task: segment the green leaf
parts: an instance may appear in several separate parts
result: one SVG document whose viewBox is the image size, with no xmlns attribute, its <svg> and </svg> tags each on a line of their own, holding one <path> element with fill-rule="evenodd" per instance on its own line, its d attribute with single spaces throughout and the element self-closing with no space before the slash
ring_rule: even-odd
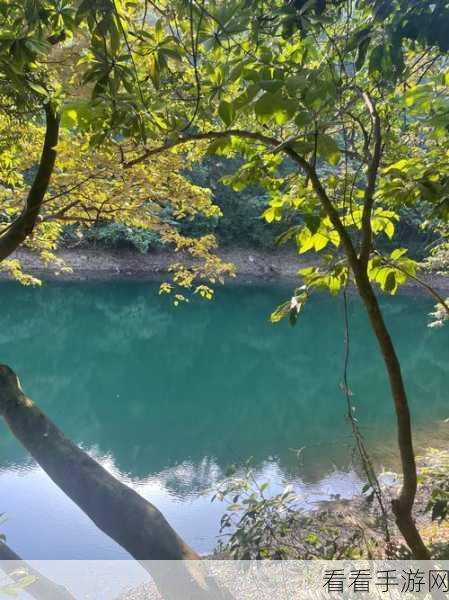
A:
<svg viewBox="0 0 449 600">
<path fill-rule="evenodd" d="M 384 281 L 383 285 L 383 289 L 388 292 L 392 294 L 396 293 L 397 287 L 396 278 L 396 274 L 394 270 L 390 270 L 387 275 Z"/>
<path fill-rule="evenodd" d="M 296 104 L 294 101 L 284 98 L 279 94 L 274 94 L 266 92 L 258 99 L 254 105 L 255 113 L 264 124 L 272 118 L 274 118 L 277 124 L 282 125 L 286 123 L 295 114 Z"/>
<path fill-rule="evenodd" d="M 109 31 L 111 43 L 111 50 L 113 55 L 116 55 L 120 48 L 121 38 L 120 32 L 119 25 L 115 16 L 111 19 L 110 24 Z"/>
<path fill-rule="evenodd" d="M 324 235 L 320 233 L 316 233 L 313 237 L 314 248 L 316 252 L 318 252 L 324 249 L 327 245 L 329 241 L 329 239 Z"/>
<path fill-rule="evenodd" d="M 394 235 L 395 231 L 395 227 L 392 221 L 388 221 L 385 225 L 384 230 L 385 233 L 389 239 L 392 239 Z"/>
<path fill-rule="evenodd" d="M 219 105 L 218 112 L 220 117 L 223 122 L 228 128 L 234 119 L 235 115 L 235 111 L 232 103 L 224 100 L 222 100 Z"/>
<path fill-rule="evenodd" d="M 370 45 L 370 41 L 371 41 L 370 37 L 366 37 L 360 44 L 358 48 L 357 59 L 356 57 L 355 68 L 356 72 L 360 71 L 363 66 L 365 62 L 366 56 Z"/>
<path fill-rule="evenodd" d="M 296 95 L 297 92 L 303 90 L 307 85 L 307 78 L 303 75 L 295 75 L 287 78 L 285 82 L 286 87 L 290 95 Z"/>
<path fill-rule="evenodd" d="M 257 100 L 254 106 L 255 114 L 260 117 L 265 117 L 273 115 L 273 108 L 276 97 L 276 95 L 265 93 Z"/>
<path fill-rule="evenodd" d="M 231 141 L 228 136 L 224 138 L 218 138 L 211 142 L 207 149 L 207 154 L 212 155 L 225 155 L 227 149 L 231 149 Z"/>
<path fill-rule="evenodd" d="M 274 93 L 279 91 L 284 84 L 285 83 L 281 80 L 261 80 L 259 86 L 264 90 L 268 92 Z"/>
<path fill-rule="evenodd" d="M 274 221 L 280 221 L 282 217 L 282 212 L 280 207 L 270 206 L 269 208 L 265 210 L 262 216 L 266 221 L 267 223 L 271 223 Z"/>
<path fill-rule="evenodd" d="M 103 108 L 101 104 L 94 105 L 89 101 L 80 100 L 66 104 L 63 108 L 61 119 L 61 126 L 69 129 L 76 128 L 86 131 L 91 129 L 94 124 L 97 130 L 103 122 L 104 117 Z"/>
<path fill-rule="evenodd" d="M 297 140 L 295 141 L 290 143 L 289 146 L 290 147 L 301 156 L 305 156 L 306 155 L 314 150 L 314 145 L 312 142 L 308 142 L 301 140 Z"/>
<path fill-rule="evenodd" d="M 259 84 L 255 83 L 251 83 L 237 98 L 235 98 L 233 102 L 235 110 L 239 110 L 251 102 L 255 97 L 260 90 Z"/>
<path fill-rule="evenodd" d="M 370 36 L 372 29 L 372 25 L 368 26 L 365 26 L 358 30 L 353 33 L 348 43 L 347 48 L 348 51 L 352 51 L 360 47 L 360 45 L 364 40 Z"/>
<path fill-rule="evenodd" d="M 281 234 L 276 238 L 276 244 L 281 245 L 294 238 L 298 233 L 301 228 L 301 226 L 293 226 Z"/>
<path fill-rule="evenodd" d="M 149 63 L 148 68 L 150 77 L 155 89 L 158 89 L 160 85 L 160 68 L 157 56 L 154 54 L 149 57 Z"/>
<path fill-rule="evenodd" d="M 277 323 L 279 322 L 289 314 L 291 304 L 290 301 L 284 303 L 279 306 L 271 313 L 270 318 L 271 323 Z"/>
<path fill-rule="evenodd" d="M 303 128 L 312 122 L 313 118 L 312 114 L 306 110 L 302 110 L 296 114 L 295 119 L 295 124 L 301 129 Z"/>
<path fill-rule="evenodd" d="M 77 127 L 78 123 L 78 115 L 77 111 L 73 108 L 68 108 L 63 111 L 61 118 L 61 127 L 65 128 L 70 129 Z"/>
<path fill-rule="evenodd" d="M 35 92 L 41 96 L 46 97 L 48 97 L 48 92 L 42 85 L 32 82 L 28 82 L 29 87 Z"/>
<path fill-rule="evenodd" d="M 370 260 L 368 267 L 368 273 L 370 280 L 376 282 L 382 290 L 393 295 L 397 292 L 398 286 L 406 282 L 407 278 L 407 275 L 393 266 L 384 265 L 380 256 L 376 256 Z"/>
<path fill-rule="evenodd" d="M 307 293 L 303 292 L 298 295 L 295 294 L 290 300 L 278 306 L 273 312 L 270 316 L 270 321 L 273 323 L 277 323 L 288 316 L 289 322 L 291 326 L 296 325 L 297 320 L 307 298 Z"/>
<path fill-rule="evenodd" d="M 328 162 L 330 165 L 335 166 L 337 165 L 339 161 L 341 156 L 341 152 L 335 140 L 330 136 L 326 134 L 322 134 L 318 136 L 317 149 L 318 155 Z"/>
<path fill-rule="evenodd" d="M 379 45 L 374 48 L 371 54 L 369 64 L 369 75 L 381 74 L 385 69 L 385 55 L 386 57 L 385 49 L 383 45 Z"/>
<path fill-rule="evenodd" d="M 390 255 L 393 260 L 398 260 L 404 256 L 407 252 L 407 249 L 401 248 L 397 248 L 399 249 L 395 249 Z"/>
<path fill-rule="evenodd" d="M 315 234 L 318 230 L 320 226 L 321 222 L 321 217 L 317 215 L 307 215 L 305 218 L 305 222 L 307 226 L 307 227 L 312 234 Z"/>
<path fill-rule="evenodd" d="M 312 249 L 314 245 L 313 235 L 307 227 L 304 227 L 298 234 L 295 239 L 297 244 L 298 253 L 301 254 L 305 253 Z"/>
<path fill-rule="evenodd" d="M 384 169 L 384 173 L 391 173 L 391 172 L 395 173 L 397 172 L 402 173 L 402 172 L 406 173 L 411 162 L 406 159 L 400 159 L 400 160 L 390 165 L 386 168 Z"/>
</svg>

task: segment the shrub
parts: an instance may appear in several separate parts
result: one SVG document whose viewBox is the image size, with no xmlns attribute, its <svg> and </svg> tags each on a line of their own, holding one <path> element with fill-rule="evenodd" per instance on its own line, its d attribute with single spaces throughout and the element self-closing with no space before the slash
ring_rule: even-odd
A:
<svg viewBox="0 0 449 600">
<path fill-rule="evenodd" d="M 354 504 L 347 515 L 343 507 L 338 508 L 330 503 L 329 508 L 305 512 L 299 508 L 299 499 L 289 486 L 280 494 L 269 496 L 267 483 L 259 484 L 250 470 L 244 477 L 232 477 L 221 483 L 213 499 L 230 502 L 221 520 L 221 531 L 222 539 L 215 552 L 239 560 L 278 559 L 299 559 L 303 560 L 318 559 L 356 559 L 369 556 L 378 542 L 366 519 L 357 523 L 354 514 L 362 508 L 361 514 L 369 512 L 364 508 Z"/>
<path fill-rule="evenodd" d="M 82 229 L 72 226 L 65 229 L 62 241 L 64 245 L 69 246 L 75 242 L 81 241 L 85 244 L 91 244 L 106 248 L 115 249 L 130 248 L 135 249 L 144 254 L 150 250 L 160 248 L 163 246 L 158 233 L 151 231 L 138 228 L 133 228 L 119 222 L 113 222 L 109 223 L 104 223 L 88 229 Z"/>
</svg>

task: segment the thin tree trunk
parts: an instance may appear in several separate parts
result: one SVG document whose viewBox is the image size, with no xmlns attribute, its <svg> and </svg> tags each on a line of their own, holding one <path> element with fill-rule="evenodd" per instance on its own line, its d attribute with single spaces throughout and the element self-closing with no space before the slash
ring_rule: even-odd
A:
<svg viewBox="0 0 449 600">
<path fill-rule="evenodd" d="M 142 566 L 149 571 L 162 595 L 168 600 L 179 600 L 179 588 L 183 589 L 186 598 L 211 599 L 231 598 L 230 594 L 206 575 L 204 562 L 175 532 L 158 509 L 110 474 L 98 463 L 68 439 L 63 434 L 53 423 L 22 391 L 17 376 L 8 366 L 0 366 L 0 414 L 5 420 L 12 432 L 49 476 L 83 511 L 98 527 L 138 560 L 142 561 Z M 160 560 L 169 561 L 181 561 L 177 566 L 152 563 Z"/>
<path fill-rule="evenodd" d="M 365 223 L 365 237 L 366 243 L 362 249 L 363 253 L 359 259 L 349 234 L 344 226 L 336 209 L 327 195 L 314 168 L 304 159 L 291 150 L 287 153 L 300 165 L 309 176 L 315 191 L 322 204 L 325 211 L 341 238 L 343 246 L 356 281 L 357 288 L 368 314 L 372 328 L 378 342 L 388 374 L 397 421 L 398 439 L 403 477 L 403 484 L 398 498 L 392 501 L 392 509 L 399 529 L 416 559 L 425 560 L 430 559 L 430 555 L 417 529 L 412 513 L 417 487 L 417 472 L 412 437 L 411 421 L 408 401 L 399 361 L 376 296 L 367 274 L 367 262 L 371 245 L 371 222 L 366 216 Z M 371 204 L 373 188 L 366 193 Z"/>
<path fill-rule="evenodd" d="M 6 258 L 19 247 L 22 242 L 32 233 L 37 222 L 41 206 L 49 185 L 56 159 L 56 148 L 59 136 L 59 129 L 60 119 L 58 115 L 50 104 L 45 104 L 46 124 L 46 130 L 43 148 L 37 172 L 28 194 L 22 213 L 19 216 L 10 226 L 0 238 L 0 262 Z"/>
<path fill-rule="evenodd" d="M 430 554 L 423 541 L 417 528 L 412 514 L 417 488 L 417 474 L 415 456 L 413 445 L 411 420 L 408 402 L 400 365 L 392 340 L 386 325 L 376 296 L 366 274 L 360 269 L 355 274 L 357 287 L 368 314 L 371 325 L 379 345 L 387 371 L 395 407 L 397 422 L 398 440 L 403 476 L 403 483 L 399 496 L 392 501 L 392 509 L 395 516 L 397 526 L 411 550 L 414 557 L 419 560 L 430 560 Z"/>
</svg>

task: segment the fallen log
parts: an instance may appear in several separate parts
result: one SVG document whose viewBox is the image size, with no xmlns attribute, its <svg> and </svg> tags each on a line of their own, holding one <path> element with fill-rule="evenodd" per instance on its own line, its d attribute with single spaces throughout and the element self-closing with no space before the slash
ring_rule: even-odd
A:
<svg viewBox="0 0 449 600">
<path fill-rule="evenodd" d="M 179 589 L 183 590 L 183 598 L 208 599 L 228 599 L 232 596 L 207 574 L 205 563 L 193 549 L 188 546 L 172 528 L 158 509 L 109 473 L 96 461 L 67 438 L 47 416 L 23 393 L 18 377 L 9 366 L 0 365 L 0 413 L 14 435 L 49 476 L 72 501 L 105 533 L 120 545 L 150 573 L 163 597 L 169 600 L 179 600 Z M 182 561 L 178 564 L 158 563 L 154 561 Z"/>
</svg>

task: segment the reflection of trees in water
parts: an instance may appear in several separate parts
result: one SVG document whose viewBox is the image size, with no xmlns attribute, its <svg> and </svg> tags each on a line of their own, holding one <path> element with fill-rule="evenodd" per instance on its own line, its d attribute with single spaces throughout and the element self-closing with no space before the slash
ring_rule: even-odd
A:
<svg viewBox="0 0 449 600">
<path fill-rule="evenodd" d="M 301 503 L 305 504 L 323 499 L 329 495 L 329 489 L 336 491 L 341 490 L 346 497 L 352 496 L 355 488 L 360 489 L 360 479 L 356 471 L 349 468 L 339 470 L 335 467 L 319 477 L 315 471 L 312 480 L 306 482 L 296 471 L 292 477 L 274 460 L 269 460 L 256 464 L 241 466 L 233 471 L 231 475 L 225 471 L 211 457 L 205 457 L 197 463 L 185 462 L 176 466 L 165 469 L 158 473 L 142 478 L 121 472 L 116 464 L 113 456 L 101 456 L 95 448 L 88 452 L 119 480 L 134 488 L 145 497 L 155 500 L 155 490 L 162 491 L 178 502 L 193 501 L 202 495 L 209 499 L 215 494 L 220 484 L 230 476 L 237 479 L 241 478 L 269 484 L 267 495 L 279 493 L 284 490 L 286 485 L 292 484 L 300 495 Z"/>
<path fill-rule="evenodd" d="M 328 298 L 315 298 L 305 312 L 298 328 L 274 327 L 265 322 L 270 310 L 288 292 L 266 287 L 231 288 L 219 291 L 217 300 L 175 310 L 157 295 L 155 285 L 122 284 L 53 285 L 37 290 L 26 290 L 7 285 L 2 288 L 2 308 L 0 326 L 0 350 L 2 361 L 10 362 L 23 378 L 24 386 L 69 436 L 89 447 L 95 445 L 102 454 L 111 452 L 120 471 L 142 478 L 185 464 L 193 465 L 192 485 L 203 485 L 203 457 L 208 457 L 219 470 L 252 457 L 256 467 L 274 456 L 288 477 L 300 476 L 311 482 L 319 480 L 323 474 L 348 465 L 352 441 L 344 417 L 344 399 L 339 389 L 342 368 L 343 332 L 338 303 Z M 386 307 L 398 343 L 417 419 L 442 417 L 448 400 L 445 384 L 445 370 L 449 356 L 446 331 L 431 332 L 425 328 L 425 303 L 402 297 Z M 383 371 L 374 341 L 367 333 L 365 318 L 354 301 L 351 313 L 352 345 L 350 376 L 358 408 L 357 415 L 369 438 L 378 447 L 391 438 L 391 408 Z M 16 443 L 3 436 L 0 442 L 1 453 L 13 460 L 20 455 Z M 174 487 L 184 485 L 175 476 Z M 299 456 L 295 450 L 305 447 Z"/>
<path fill-rule="evenodd" d="M 185 463 L 158 473 L 157 478 L 158 482 L 162 483 L 166 490 L 176 498 L 184 500 L 193 497 L 209 492 L 225 475 L 221 468 L 216 464 L 214 460 L 208 457 L 204 457 L 199 463 Z"/>
</svg>

